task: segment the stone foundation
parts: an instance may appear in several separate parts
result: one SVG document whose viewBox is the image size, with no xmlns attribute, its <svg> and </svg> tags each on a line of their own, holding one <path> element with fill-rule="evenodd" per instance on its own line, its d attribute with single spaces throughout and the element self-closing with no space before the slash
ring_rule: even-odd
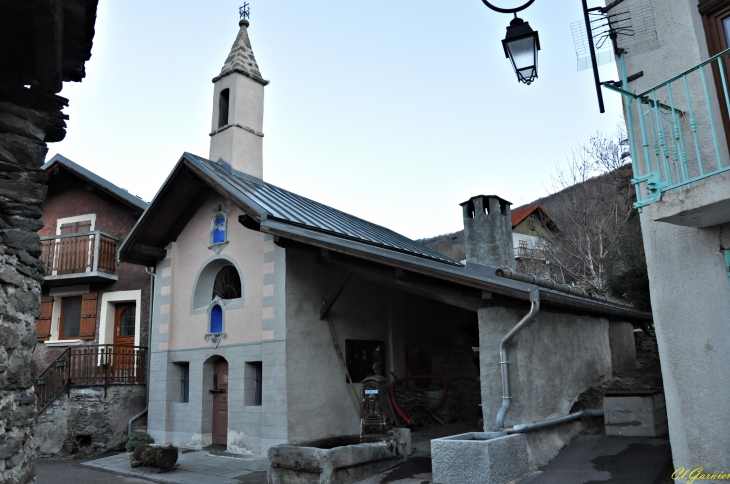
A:
<svg viewBox="0 0 730 484">
<path fill-rule="evenodd" d="M 53 403 L 38 416 L 34 441 L 37 455 L 41 457 L 62 456 L 76 453 L 79 449 L 79 442 L 90 453 L 98 453 L 115 448 L 124 443 L 129 419 L 144 409 L 146 398 L 144 386 L 109 386 L 106 391 L 101 387 L 72 389 L 69 395 L 64 394 Z"/>
</svg>

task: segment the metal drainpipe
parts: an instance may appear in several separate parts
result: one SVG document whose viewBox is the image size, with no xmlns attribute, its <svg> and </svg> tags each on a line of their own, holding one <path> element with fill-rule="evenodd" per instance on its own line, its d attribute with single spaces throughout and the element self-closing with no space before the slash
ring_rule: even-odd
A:
<svg viewBox="0 0 730 484">
<path fill-rule="evenodd" d="M 506 429 L 506 434 L 520 433 L 524 433 L 576 420 L 583 416 L 596 417 L 600 417 L 604 416 L 604 410 L 593 410 L 589 409 L 587 410 L 583 410 L 569 414 L 565 416 L 558 417 L 542 421 L 525 424 L 519 424 L 510 429 Z"/>
<path fill-rule="evenodd" d="M 131 437 L 133 422 L 143 416 L 148 412 L 149 404 L 150 371 L 151 369 L 151 344 L 152 322 L 153 311 L 154 293 L 155 269 L 154 267 L 149 267 L 145 270 L 150 276 L 150 293 L 148 313 L 148 334 L 147 357 L 147 371 L 146 375 L 147 379 L 146 390 L 146 405 L 144 410 L 131 418 L 128 422 L 128 429 L 127 437 Z"/>
<path fill-rule="evenodd" d="M 539 289 L 535 288 L 530 291 L 530 295 L 531 307 L 528 313 L 512 329 L 503 339 L 500 345 L 500 361 L 502 381 L 503 399 L 502 405 L 497 414 L 496 429 L 503 429 L 505 417 L 510 405 L 511 399 L 509 387 L 509 381 L 507 351 L 508 344 L 526 327 L 531 324 L 538 313 L 540 308 Z"/>
</svg>

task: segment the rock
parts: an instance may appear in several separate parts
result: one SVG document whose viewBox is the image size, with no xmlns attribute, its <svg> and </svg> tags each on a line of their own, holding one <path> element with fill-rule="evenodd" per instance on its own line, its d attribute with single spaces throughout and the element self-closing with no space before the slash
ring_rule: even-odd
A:
<svg viewBox="0 0 730 484">
<path fill-rule="evenodd" d="M 21 216 L 9 216 L 5 221 L 9 226 L 33 232 L 37 232 L 45 225 L 43 221 L 33 218 L 29 218 Z"/>
<path fill-rule="evenodd" d="M 2 240 L 5 245 L 9 247 L 26 250 L 28 253 L 36 257 L 40 256 L 42 252 L 42 246 L 38 234 L 36 233 L 18 230 L 4 230 L 2 234 Z"/>
<path fill-rule="evenodd" d="M 45 128 L 49 121 L 49 115 L 45 113 L 36 110 L 23 107 L 7 102 L 0 102 L 0 112 L 7 113 L 31 122 L 40 129 L 45 129 Z"/>
<path fill-rule="evenodd" d="M 8 202 L 2 207 L 2 211 L 6 214 L 12 216 L 18 216 L 25 217 L 33 219 L 40 219 L 42 216 L 42 212 L 39 207 L 20 203 Z"/>
<path fill-rule="evenodd" d="M 36 292 L 16 290 L 8 298 L 8 303 L 18 311 L 28 314 L 35 319 L 40 316 L 40 293 Z"/>
<path fill-rule="evenodd" d="M 7 198 L 24 204 L 39 205 L 45 201 L 47 189 L 47 185 L 26 180 L 0 180 L 0 192 Z"/>
<path fill-rule="evenodd" d="M 2 434 L 4 435 L 0 435 L 0 460 L 4 460 L 10 458 L 15 455 L 18 454 L 22 447 L 23 441 L 21 437 L 7 434 Z"/>
<path fill-rule="evenodd" d="M 9 266 L 7 265 L 0 269 L 0 282 L 13 285 L 19 287 L 23 287 L 24 278 Z"/>
<path fill-rule="evenodd" d="M 45 139 L 46 136 L 44 131 L 36 126 L 31 122 L 25 119 L 20 118 L 12 114 L 5 112 L 0 112 L 0 129 L 7 132 L 36 138 L 41 141 Z"/>
<path fill-rule="evenodd" d="M 43 165 L 48 149 L 46 145 L 42 141 L 12 133 L 0 133 L 0 148 L 10 152 L 16 159 L 18 164 L 27 168 L 38 168 Z"/>
</svg>

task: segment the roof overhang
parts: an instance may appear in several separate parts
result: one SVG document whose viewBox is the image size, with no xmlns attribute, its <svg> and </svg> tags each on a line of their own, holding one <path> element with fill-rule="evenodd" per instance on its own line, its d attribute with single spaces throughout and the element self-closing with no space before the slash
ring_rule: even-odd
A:
<svg viewBox="0 0 730 484">
<path fill-rule="evenodd" d="M 148 207 L 148 203 L 130 193 L 123 189 L 63 156 L 64 155 L 57 154 L 44 164 L 41 169 L 47 174 L 51 174 L 54 168 L 60 167 L 64 169 L 103 192 L 111 196 L 122 203 L 138 211 L 143 211 Z"/>
</svg>

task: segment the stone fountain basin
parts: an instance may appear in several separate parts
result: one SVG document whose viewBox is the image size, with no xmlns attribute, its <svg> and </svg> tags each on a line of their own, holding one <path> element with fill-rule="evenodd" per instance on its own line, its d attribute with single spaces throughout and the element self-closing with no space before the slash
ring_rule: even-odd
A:
<svg viewBox="0 0 730 484">
<path fill-rule="evenodd" d="M 281 444 L 270 448 L 268 454 L 270 465 L 268 476 L 268 484 L 347 484 L 355 482 L 391 468 L 405 461 L 410 451 L 410 431 L 406 429 L 394 429 L 386 435 L 378 436 L 353 436 L 341 436 L 305 442 Z"/>
</svg>

